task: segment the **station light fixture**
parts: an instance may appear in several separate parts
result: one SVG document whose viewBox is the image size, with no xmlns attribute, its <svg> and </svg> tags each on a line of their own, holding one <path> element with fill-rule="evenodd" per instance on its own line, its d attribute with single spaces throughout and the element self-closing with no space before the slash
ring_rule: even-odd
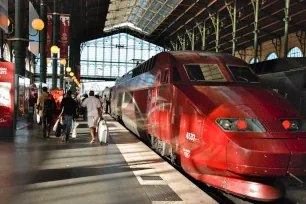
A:
<svg viewBox="0 0 306 204">
<path fill-rule="evenodd" d="M 32 26 L 35 30 L 39 31 L 43 30 L 44 26 L 44 22 L 39 18 L 37 18 L 32 21 Z"/>
<path fill-rule="evenodd" d="M 66 58 L 65 60 L 64 58 L 60 60 L 60 64 L 63 65 L 67 64 L 66 63 Z"/>
<path fill-rule="evenodd" d="M 57 54 L 59 50 L 59 48 L 55 45 L 54 44 L 51 48 L 51 52 L 54 54 Z"/>
<path fill-rule="evenodd" d="M 10 21 L 8 17 L 8 27 L 10 25 Z"/>
<path fill-rule="evenodd" d="M 69 72 L 67 73 L 71 72 L 71 67 L 67 67 L 66 70 L 66 72 Z"/>
<path fill-rule="evenodd" d="M 74 73 L 72 72 L 71 71 L 69 75 L 72 77 L 74 76 Z"/>
</svg>

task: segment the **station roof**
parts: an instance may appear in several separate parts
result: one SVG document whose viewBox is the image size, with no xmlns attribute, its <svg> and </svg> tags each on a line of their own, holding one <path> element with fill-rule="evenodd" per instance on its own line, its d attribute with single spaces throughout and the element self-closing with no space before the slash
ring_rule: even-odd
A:
<svg viewBox="0 0 306 204">
<path fill-rule="evenodd" d="M 232 9 L 233 0 L 72 0 L 57 0 L 62 6 L 61 11 L 67 13 L 79 16 L 78 28 L 82 42 L 121 32 L 128 33 L 158 45 L 168 47 L 173 43 L 185 40 L 190 43 L 189 36 L 186 31 L 190 32 L 194 31 L 195 37 L 196 48 L 201 46 L 201 30 L 206 21 L 206 32 L 207 46 L 208 50 L 214 50 L 215 44 L 215 28 L 213 23 L 216 12 L 219 12 L 220 20 L 220 52 L 230 52 L 231 48 L 232 32 L 232 22 L 230 13 Z M 280 39 L 284 34 L 285 0 L 259 0 L 260 7 L 259 16 L 259 42 L 275 39 Z M 253 45 L 254 17 L 254 11 L 252 0 L 237 0 L 237 45 L 239 50 Z M 289 33 L 296 32 L 300 30 L 304 31 L 306 27 L 306 0 L 290 0 L 290 22 Z M 52 12 L 54 0 L 45 0 L 49 6 L 49 12 Z M 11 6 L 11 10 L 14 9 L 13 0 L 9 0 Z M 33 3 L 39 4 L 40 0 L 32 0 Z"/>
</svg>

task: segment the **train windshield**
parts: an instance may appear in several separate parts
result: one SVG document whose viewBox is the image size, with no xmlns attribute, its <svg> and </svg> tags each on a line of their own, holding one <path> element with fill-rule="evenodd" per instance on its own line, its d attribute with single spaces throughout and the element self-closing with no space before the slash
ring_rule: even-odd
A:
<svg viewBox="0 0 306 204">
<path fill-rule="evenodd" d="M 184 65 L 186 72 L 188 76 L 191 81 L 226 81 L 217 64 L 187 64 L 185 65 Z"/>
<path fill-rule="evenodd" d="M 236 81 L 245 82 L 259 82 L 259 78 L 253 73 L 249 67 L 237 66 L 232 65 L 228 65 L 228 67 Z"/>
</svg>

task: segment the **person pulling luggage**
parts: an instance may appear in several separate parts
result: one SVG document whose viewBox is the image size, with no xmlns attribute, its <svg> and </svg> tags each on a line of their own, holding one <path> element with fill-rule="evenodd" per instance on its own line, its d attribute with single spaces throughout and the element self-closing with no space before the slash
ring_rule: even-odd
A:
<svg viewBox="0 0 306 204">
<path fill-rule="evenodd" d="M 67 93 L 65 99 L 64 97 L 61 103 L 61 113 L 59 117 L 63 117 L 63 126 L 62 141 L 64 142 L 68 142 L 73 120 L 76 118 L 76 104 L 75 100 L 71 97 L 72 95 L 72 91 L 69 90 Z"/>
<path fill-rule="evenodd" d="M 90 143 L 94 143 L 95 141 L 95 137 L 96 129 L 99 118 L 102 120 L 102 113 L 100 100 L 95 97 L 94 95 L 94 91 L 90 91 L 89 94 L 89 98 L 85 99 L 83 103 L 82 102 L 82 106 L 87 108 L 87 112 L 88 124 L 90 131 L 90 132 L 92 139 Z"/>
<path fill-rule="evenodd" d="M 43 133 L 42 137 L 45 138 L 49 138 L 50 134 L 51 127 L 53 118 L 52 117 L 54 113 L 56 110 L 56 104 L 54 99 L 52 95 L 48 93 L 48 89 L 47 87 L 43 87 L 42 90 L 42 94 L 38 98 L 36 107 L 36 111 L 41 118 L 43 127 Z"/>
</svg>

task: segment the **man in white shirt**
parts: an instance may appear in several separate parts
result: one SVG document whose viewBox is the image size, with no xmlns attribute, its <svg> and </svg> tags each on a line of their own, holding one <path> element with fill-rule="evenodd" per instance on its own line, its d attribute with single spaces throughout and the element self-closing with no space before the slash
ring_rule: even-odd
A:
<svg viewBox="0 0 306 204">
<path fill-rule="evenodd" d="M 94 143 L 95 141 L 95 135 L 97 124 L 100 116 L 101 120 L 102 118 L 101 104 L 100 101 L 94 95 L 94 91 L 90 91 L 89 93 L 89 97 L 83 101 L 82 106 L 87 108 L 87 112 L 88 124 L 92 138 L 91 142 L 89 143 Z"/>
</svg>

